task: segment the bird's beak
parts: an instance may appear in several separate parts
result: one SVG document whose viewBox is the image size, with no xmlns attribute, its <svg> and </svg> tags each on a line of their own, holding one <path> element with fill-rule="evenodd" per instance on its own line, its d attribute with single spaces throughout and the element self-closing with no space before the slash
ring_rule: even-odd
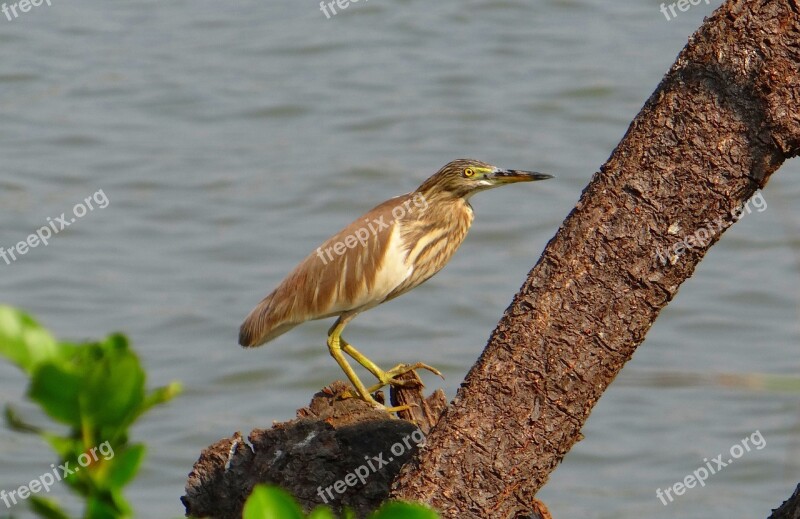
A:
<svg viewBox="0 0 800 519">
<path fill-rule="evenodd" d="M 487 175 L 487 179 L 499 184 L 545 180 L 553 178 L 552 175 L 526 171 L 514 170 L 497 169 Z"/>
</svg>

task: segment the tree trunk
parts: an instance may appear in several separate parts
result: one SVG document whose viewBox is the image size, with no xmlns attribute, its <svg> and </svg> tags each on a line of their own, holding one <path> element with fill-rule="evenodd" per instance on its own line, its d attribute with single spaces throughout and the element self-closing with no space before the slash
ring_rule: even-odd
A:
<svg viewBox="0 0 800 519">
<path fill-rule="evenodd" d="M 800 483 L 796 488 L 792 496 L 783 503 L 779 508 L 775 509 L 768 519 L 800 519 Z"/>
<path fill-rule="evenodd" d="M 457 396 L 412 463 L 405 465 L 394 484 L 392 497 L 429 503 L 447 518 L 526 518 L 536 493 L 575 442 L 592 408 L 646 335 L 661 309 L 671 300 L 713 243 L 738 219 L 745 203 L 786 159 L 796 155 L 800 146 L 800 9 L 796 0 L 729 1 L 714 13 L 692 37 L 600 172 L 596 173 L 575 207 L 548 246 L 493 332 L 485 351 L 468 375 Z"/>
<path fill-rule="evenodd" d="M 797 0 L 728 1 L 697 30 L 599 173 L 595 176 L 531 272 L 491 336 L 489 344 L 415 458 L 401 469 L 391 491 L 394 498 L 425 502 L 439 510 L 444 518 L 511 519 L 548 516 L 533 496 L 576 441 L 591 409 L 645 336 L 661 309 L 671 300 L 713 243 L 749 206 L 743 205 L 783 162 L 800 151 L 800 7 Z M 228 510 L 234 518 L 252 485 L 260 481 L 285 483 L 308 507 L 320 502 L 318 488 L 346 475 L 365 456 L 387 451 L 393 441 L 411 429 L 387 428 L 385 437 L 356 446 L 352 438 L 367 438 L 378 424 L 353 420 L 343 426 L 330 418 L 348 410 L 319 396 L 299 421 L 276 426 L 274 432 L 250 435 L 253 448 L 242 449 L 238 437 L 210 447 L 198 461 L 187 485 L 186 511 Z M 394 465 L 371 483 L 369 497 L 355 487 L 337 495 L 333 505 L 349 504 L 363 512 L 386 497 Z M 798 517 L 797 495 L 775 517 Z M 420 407 L 433 423 L 439 414 L 433 401 Z M 309 478 L 312 471 L 328 475 Z"/>
</svg>

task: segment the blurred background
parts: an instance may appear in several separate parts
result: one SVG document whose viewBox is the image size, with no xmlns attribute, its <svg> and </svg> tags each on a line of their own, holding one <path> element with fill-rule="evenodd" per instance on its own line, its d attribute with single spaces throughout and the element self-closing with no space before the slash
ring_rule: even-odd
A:
<svg viewBox="0 0 800 519">
<path fill-rule="evenodd" d="M 411 190 L 451 159 L 470 156 L 502 166 L 554 173 L 556 180 L 483 193 L 472 200 L 477 215 L 470 236 L 449 266 L 420 288 L 353 321 L 347 339 L 383 366 L 422 360 L 443 370 L 445 382 L 425 374 L 430 389 L 442 386 L 451 399 L 506 306 L 593 174 L 606 159 L 691 34 L 720 2 L 695 6 L 668 21 L 655 0 L 461 1 L 361 0 L 327 19 L 316 0 L 268 2 L 52 0 L 12 20 L 0 16 L 0 244 L 7 249 L 101 188 L 110 201 L 10 265 L 0 263 L 1 301 L 24 308 L 62 339 L 95 339 L 117 330 L 129 335 L 148 372 L 151 387 L 182 380 L 185 394 L 146 416 L 132 432 L 150 448 L 144 469 L 127 493 L 140 517 L 181 517 L 184 479 L 203 448 L 222 437 L 292 418 L 316 390 L 343 375 L 324 347 L 328 320 L 303 325 L 260 350 L 246 351 L 237 346 L 238 326 L 250 309 L 324 239 L 382 200 Z M 712 250 L 662 314 L 635 355 L 597 405 L 578 443 L 539 494 L 557 518 L 765 517 L 790 494 L 800 478 L 800 380 L 798 372 L 800 233 L 798 162 L 785 164 L 762 193 L 768 209 L 745 216 Z M 0 489 L 13 489 L 47 471 L 56 457 L 38 438 L 0 429 Z M 665 507 L 655 495 L 758 430 L 767 442 Z M 45 420 L 25 398 L 26 378 L 13 366 L 0 361 L 0 402 L 14 404 L 30 421 Z M 49 494 L 80 510 L 61 484 Z M 27 518 L 24 505 L 10 511 Z"/>
</svg>

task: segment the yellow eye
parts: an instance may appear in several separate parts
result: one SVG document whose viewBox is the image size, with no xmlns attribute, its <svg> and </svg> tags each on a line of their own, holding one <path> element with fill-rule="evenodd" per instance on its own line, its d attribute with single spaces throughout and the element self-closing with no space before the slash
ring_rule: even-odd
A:
<svg viewBox="0 0 800 519">
<path fill-rule="evenodd" d="M 474 176 L 475 173 L 473 169 L 471 168 L 466 168 L 464 171 L 465 178 L 466 177 L 470 177 Z"/>
</svg>

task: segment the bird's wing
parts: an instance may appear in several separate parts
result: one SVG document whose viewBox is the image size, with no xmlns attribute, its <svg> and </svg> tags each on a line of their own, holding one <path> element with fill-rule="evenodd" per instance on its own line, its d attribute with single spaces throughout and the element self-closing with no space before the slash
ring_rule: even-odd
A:
<svg viewBox="0 0 800 519">
<path fill-rule="evenodd" d="M 412 220 L 420 208 L 411 202 L 411 193 L 388 200 L 375 207 L 330 238 L 302 261 L 281 283 L 277 288 L 257 305 L 243 323 L 240 330 L 240 345 L 255 346 L 265 343 L 303 322 L 366 309 L 381 303 L 413 273 L 406 260 L 409 253 L 403 245 L 399 225 L 406 219 Z"/>
</svg>

